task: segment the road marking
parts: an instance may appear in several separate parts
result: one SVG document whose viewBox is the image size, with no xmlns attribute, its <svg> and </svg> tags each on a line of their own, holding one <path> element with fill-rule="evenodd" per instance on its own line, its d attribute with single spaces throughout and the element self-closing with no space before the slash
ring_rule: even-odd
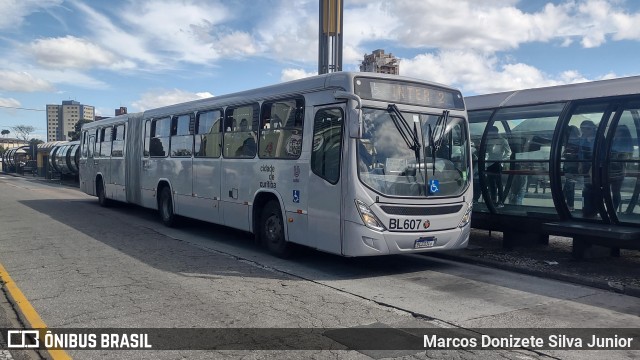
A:
<svg viewBox="0 0 640 360">
<path fill-rule="evenodd" d="M 4 281 L 4 286 L 26 320 L 28 321 L 31 328 L 38 329 L 47 329 L 47 326 L 33 307 L 12 279 L 2 264 L 0 262 L 0 280 Z M 64 350 L 51 350 L 47 349 L 53 360 L 61 360 L 72 359 Z"/>
</svg>

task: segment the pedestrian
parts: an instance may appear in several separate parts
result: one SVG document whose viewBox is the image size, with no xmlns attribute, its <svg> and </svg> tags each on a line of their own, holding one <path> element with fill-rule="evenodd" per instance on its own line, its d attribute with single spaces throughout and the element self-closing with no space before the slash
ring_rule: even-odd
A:
<svg viewBox="0 0 640 360">
<path fill-rule="evenodd" d="M 508 141 L 500 135 L 499 130 L 496 126 L 493 126 L 489 129 L 487 141 L 487 162 L 489 165 L 487 168 L 487 177 L 491 199 L 494 205 L 499 208 L 504 207 L 504 198 L 502 182 L 502 177 L 503 161 L 510 159 L 512 153 Z"/>
</svg>

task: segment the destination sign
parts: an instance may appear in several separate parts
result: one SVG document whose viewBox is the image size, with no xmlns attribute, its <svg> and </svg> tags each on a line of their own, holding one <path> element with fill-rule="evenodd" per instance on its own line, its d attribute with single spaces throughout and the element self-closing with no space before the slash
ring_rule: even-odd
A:
<svg viewBox="0 0 640 360">
<path fill-rule="evenodd" d="M 445 109 L 464 109 L 464 104 L 462 96 L 459 91 L 416 83 L 358 77 L 355 80 L 355 94 L 364 99 L 383 101 L 393 103 L 399 103 L 440 108 Z"/>
</svg>

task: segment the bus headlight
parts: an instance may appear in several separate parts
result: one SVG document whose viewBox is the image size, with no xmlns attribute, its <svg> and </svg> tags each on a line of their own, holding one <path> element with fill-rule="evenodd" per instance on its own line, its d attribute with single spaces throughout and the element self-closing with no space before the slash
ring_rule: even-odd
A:
<svg viewBox="0 0 640 360">
<path fill-rule="evenodd" d="M 472 203 L 467 203 L 467 209 L 460 222 L 458 226 L 460 228 L 464 227 L 465 226 L 469 223 L 471 219 L 471 215 L 473 206 Z"/>
<path fill-rule="evenodd" d="M 356 199 L 355 203 L 361 218 L 366 226 L 370 228 L 375 230 L 382 231 L 387 230 L 382 223 L 366 204 L 361 201 Z"/>
</svg>

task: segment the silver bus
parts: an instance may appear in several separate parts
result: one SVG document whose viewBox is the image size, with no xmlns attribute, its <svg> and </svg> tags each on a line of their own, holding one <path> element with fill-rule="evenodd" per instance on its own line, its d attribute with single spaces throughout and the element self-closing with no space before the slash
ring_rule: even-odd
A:
<svg viewBox="0 0 640 360">
<path fill-rule="evenodd" d="M 469 238 L 472 201 L 472 177 L 468 123 L 463 97 L 459 91 L 446 86 L 409 78 L 381 74 L 337 72 L 228 95 L 204 99 L 116 117 L 85 124 L 81 131 L 80 184 L 82 191 L 98 197 L 100 205 L 106 206 L 111 201 L 127 202 L 158 210 L 163 224 L 170 226 L 181 216 L 223 225 L 250 232 L 274 254 L 286 257 L 294 243 L 331 253 L 347 256 L 368 256 L 465 248 Z"/>
</svg>

